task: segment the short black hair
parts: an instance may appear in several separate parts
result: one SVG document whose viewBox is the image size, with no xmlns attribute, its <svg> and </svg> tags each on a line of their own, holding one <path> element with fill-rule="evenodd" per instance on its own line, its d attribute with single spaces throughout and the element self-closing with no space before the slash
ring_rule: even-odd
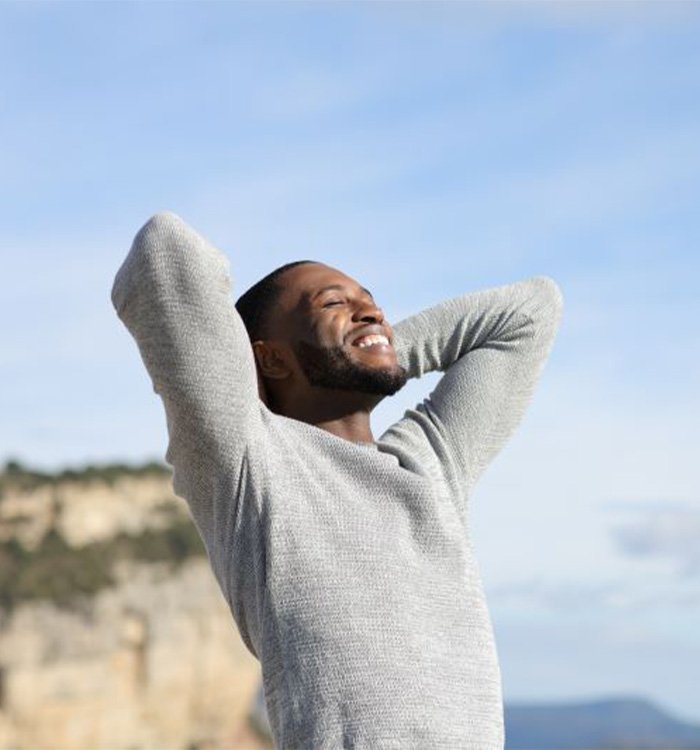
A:
<svg viewBox="0 0 700 750">
<path fill-rule="evenodd" d="M 297 266 L 317 262 L 310 260 L 298 260 L 279 267 L 268 274 L 247 290 L 237 301 L 235 306 L 247 330 L 251 342 L 265 338 L 267 334 L 266 329 L 271 308 L 276 302 L 282 290 L 280 278 L 285 272 Z"/>
</svg>

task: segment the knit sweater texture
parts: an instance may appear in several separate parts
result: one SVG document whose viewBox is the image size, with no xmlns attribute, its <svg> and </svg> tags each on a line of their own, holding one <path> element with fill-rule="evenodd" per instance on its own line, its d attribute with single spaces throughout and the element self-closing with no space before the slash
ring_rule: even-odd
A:
<svg viewBox="0 0 700 750">
<path fill-rule="evenodd" d="M 444 372 L 433 392 L 372 444 L 355 444 L 314 426 L 272 413 L 258 397 L 256 369 L 247 333 L 230 297 L 229 265 L 226 257 L 176 215 L 157 214 L 141 229 L 115 279 L 111 300 L 136 342 L 155 389 L 164 403 L 169 437 L 166 459 L 173 467 L 174 492 L 186 499 L 208 552 L 211 565 L 246 646 L 260 659 L 266 702 L 276 745 L 285 750 L 400 750 L 502 750 L 504 744 L 501 685 L 493 633 L 469 533 L 468 499 L 476 481 L 519 423 L 551 347 L 561 315 L 561 293 L 551 278 L 539 277 L 455 298 L 394 325 L 395 343 L 399 361 L 414 379 L 434 370 Z"/>
</svg>

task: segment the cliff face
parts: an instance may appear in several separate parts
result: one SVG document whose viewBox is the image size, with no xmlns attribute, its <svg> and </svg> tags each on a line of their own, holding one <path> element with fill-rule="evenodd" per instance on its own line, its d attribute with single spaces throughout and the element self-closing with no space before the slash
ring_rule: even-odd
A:
<svg viewBox="0 0 700 750">
<path fill-rule="evenodd" d="M 162 471 L 120 476 L 111 479 L 49 478 L 33 480 L 26 478 L 5 476 L 2 496 L 0 500 L 0 542 L 15 539 L 28 549 L 35 549 L 52 527 L 59 532 L 68 545 L 76 548 L 111 539 L 121 533 L 137 534 L 147 529 L 162 529 L 172 521 L 173 516 L 188 518 L 185 503 L 173 495 L 169 473 Z"/>
<path fill-rule="evenodd" d="M 269 747 L 250 727 L 249 717 L 259 680 L 259 664 L 243 645 L 201 547 L 176 545 L 178 560 L 168 559 L 170 531 L 189 523 L 183 503 L 172 495 L 169 476 L 161 474 L 86 481 L 70 480 L 26 486 L 5 482 L 0 500 L 0 545 L 9 560 L 21 559 L 15 578 L 2 581 L 4 607 L 0 616 L 0 750 L 146 750 L 180 750 Z M 97 560 L 109 574 L 69 588 L 70 580 L 53 589 L 51 576 L 81 576 Z M 82 596 L 66 596 L 66 591 L 83 590 Z M 45 557 L 51 539 L 53 557 Z M 79 556 L 88 549 L 92 555 L 83 559 Z"/>
</svg>

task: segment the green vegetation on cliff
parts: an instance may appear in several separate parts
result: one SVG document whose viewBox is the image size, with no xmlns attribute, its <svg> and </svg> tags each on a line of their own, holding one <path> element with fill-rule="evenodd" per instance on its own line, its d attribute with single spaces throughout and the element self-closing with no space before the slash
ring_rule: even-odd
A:
<svg viewBox="0 0 700 750">
<path fill-rule="evenodd" d="M 54 473 L 36 470 L 28 467 L 15 460 L 7 460 L 0 476 L 0 498 L 2 498 L 4 490 L 10 488 L 28 491 L 47 485 L 52 486 L 67 482 L 76 482 L 80 483 L 101 482 L 112 485 L 118 480 L 125 477 L 161 476 L 167 476 L 171 474 L 171 469 L 162 463 L 152 461 L 140 465 L 118 464 L 90 465 L 77 469 L 69 468 Z"/>
<path fill-rule="evenodd" d="M 61 607 L 70 607 L 86 597 L 92 596 L 105 588 L 115 584 L 115 565 L 122 560 L 151 563 L 166 563 L 173 570 L 190 557 L 206 555 L 204 547 L 192 522 L 186 518 L 176 518 L 167 528 L 156 530 L 150 529 L 137 534 L 119 534 L 109 540 L 75 548 L 70 547 L 55 529 L 46 534 L 38 547 L 28 551 L 14 539 L 0 543 L 0 608 L 9 611 L 22 602 L 33 600 L 48 600 Z"/>
<path fill-rule="evenodd" d="M 149 563 L 164 563 L 173 570 L 190 557 L 207 555 L 192 520 L 167 507 L 163 528 L 147 529 L 135 534 L 121 532 L 109 539 L 79 547 L 70 547 L 56 528 L 51 528 L 36 547 L 28 550 L 14 537 L 0 543 L 0 610 L 8 612 L 21 603 L 34 600 L 47 600 L 61 607 L 71 607 L 116 583 L 116 565 L 122 561 Z M 0 500 L 3 489 L 30 492 L 38 487 L 68 482 L 105 482 L 111 485 L 122 477 L 168 476 L 171 470 L 161 464 L 150 463 L 135 467 L 123 465 L 89 466 L 79 470 L 68 469 L 54 474 L 30 470 L 11 460 L 0 475 Z"/>
</svg>

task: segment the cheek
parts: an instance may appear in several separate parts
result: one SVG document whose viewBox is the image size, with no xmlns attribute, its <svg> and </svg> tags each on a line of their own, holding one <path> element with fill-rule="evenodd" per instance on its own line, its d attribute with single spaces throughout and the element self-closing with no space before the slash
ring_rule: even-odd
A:
<svg viewBox="0 0 700 750">
<path fill-rule="evenodd" d="M 341 316 L 330 314 L 314 321 L 309 332 L 313 342 L 329 347 L 335 347 L 343 344 L 344 340 L 345 324 Z"/>
</svg>

